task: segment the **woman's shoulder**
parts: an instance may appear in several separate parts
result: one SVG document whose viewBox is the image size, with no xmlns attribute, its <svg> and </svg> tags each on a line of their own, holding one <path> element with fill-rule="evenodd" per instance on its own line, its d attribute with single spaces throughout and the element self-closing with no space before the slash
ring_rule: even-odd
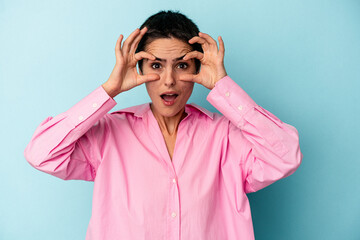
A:
<svg viewBox="0 0 360 240">
<path fill-rule="evenodd" d="M 221 129 L 226 132 L 226 128 L 228 127 L 228 119 L 223 116 L 222 114 L 215 112 L 213 112 L 207 109 L 206 108 L 194 103 L 189 103 L 191 104 L 186 104 L 186 111 L 192 115 L 191 120 L 191 124 L 197 127 L 209 132 L 216 131 L 222 131 Z"/>
<path fill-rule="evenodd" d="M 146 112 L 146 111 L 150 110 L 150 106 L 149 103 L 142 103 L 144 104 L 140 104 L 129 107 L 124 108 L 110 113 L 109 116 L 120 117 L 124 117 L 127 115 L 133 115 L 137 117 L 143 117 L 143 116 Z"/>
<path fill-rule="evenodd" d="M 107 113 L 100 119 L 94 124 L 93 128 L 104 129 L 110 129 L 114 126 L 118 127 L 117 128 L 121 127 L 125 127 L 133 125 L 135 121 L 138 117 L 142 117 L 145 112 L 146 108 L 145 104 L 134 105 L 136 106 L 127 107 Z"/>
<path fill-rule="evenodd" d="M 224 116 L 221 114 L 216 112 L 212 112 L 204 107 L 194 103 L 189 103 L 191 104 L 186 104 L 187 112 L 195 113 L 197 116 L 198 117 L 203 117 L 209 121 L 214 123 L 217 122 L 226 120 Z"/>
</svg>

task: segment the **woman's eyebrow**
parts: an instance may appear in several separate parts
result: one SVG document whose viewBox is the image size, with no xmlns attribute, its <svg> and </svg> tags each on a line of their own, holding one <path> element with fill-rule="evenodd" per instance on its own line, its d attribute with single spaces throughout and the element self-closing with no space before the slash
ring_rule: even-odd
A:
<svg viewBox="0 0 360 240">
<path fill-rule="evenodd" d="M 183 55 L 183 56 L 173 59 L 173 63 L 174 62 L 184 59 L 183 58 L 186 54 Z M 155 60 L 163 62 L 166 62 L 166 59 L 162 59 L 155 56 L 157 58 Z"/>
</svg>

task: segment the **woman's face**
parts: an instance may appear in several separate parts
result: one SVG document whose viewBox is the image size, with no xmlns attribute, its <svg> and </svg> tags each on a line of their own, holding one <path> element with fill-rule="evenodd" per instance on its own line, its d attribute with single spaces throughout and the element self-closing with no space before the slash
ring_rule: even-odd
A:
<svg viewBox="0 0 360 240">
<path fill-rule="evenodd" d="M 179 113 L 185 106 L 192 93 L 194 82 L 188 82 L 179 80 L 179 76 L 182 74 L 196 74 L 195 62 L 193 58 L 185 61 L 181 59 L 184 55 L 192 50 L 190 45 L 176 38 L 159 38 L 146 45 L 145 50 L 155 56 L 158 59 L 154 60 L 144 59 L 142 67 L 142 74 L 155 73 L 160 76 L 160 80 L 151 81 L 145 83 L 147 91 L 152 101 L 152 110 L 165 117 L 172 117 Z M 172 92 L 178 94 L 174 96 L 164 96 L 162 95 L 167 92 Z"/>
</svg>

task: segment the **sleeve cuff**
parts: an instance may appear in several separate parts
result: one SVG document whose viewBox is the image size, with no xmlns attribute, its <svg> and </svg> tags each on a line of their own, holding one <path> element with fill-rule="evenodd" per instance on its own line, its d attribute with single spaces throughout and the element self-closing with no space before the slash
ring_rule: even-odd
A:
<svg viewBox="0 0 360 240">
<path fill-rule="evenodd" d="M 89 124 L 94 124 L 98 120 L 97 117 L 101 117 L 109 111 L 117 104 L 115 100 L 109 96 L 102 86 L 99 86 L 92 92 L 72 107 L 67 111 L 66 110 L 66 114 L 70 119 L 70 121 L 73 125 L 74 128 L 89 118 L 90 116 L 95 115 L 93 121 Z"/>
<path fill-rule="evenodd" d="M 244 116 L 252 109 L 257 106 L 254 100 L 234 81 L 227 75 L 221 79 L 216 83 L 214 88 L 210 91 L 206 99 L 236 126 L 240 128 L 244 125 Z"/>
</svg>

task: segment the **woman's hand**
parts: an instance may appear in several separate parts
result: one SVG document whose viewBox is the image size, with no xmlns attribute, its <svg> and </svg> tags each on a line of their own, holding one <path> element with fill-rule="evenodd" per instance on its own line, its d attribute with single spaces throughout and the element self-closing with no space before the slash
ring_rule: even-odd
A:
<svg viewBox="0 0 360 240">
<path fill-rule="evenodd" d="M 205 33 L 199 32 L 199 36 L 195 36 L 188 41 L 191 45 L 196 42 L 202 45 L 203 53 L 197 51 L 193 51 L 186 54 L 183 59 L 185 60 L 193 58 L 199 59 L 201 63 L 201 68 L 199 74 L 184 74 L 180 75 L 179 79 L 185 81 L 192 81 L 201 84 L 210 90 L 214 87 L 216 82 L 227 75 L 224 65 L 224 54 L 225 50 L 224 47 L 224 43 L 220 35 L 218 38 L 219 42 L 219 50 L 217 44 L 217 43 L 212 37 Z"/>
<path fill-rule="evenodd" d="M 136 49 L 138 44 L 143 36 L 147 30 L 146 26 L 141 30 L 137 29 L 130 34 L 128 38 L 124 42 L 121 48 L 121 42 L 124 36 L 121 34 L 116 43 L 115 50 L 116 59 L 116 63 L 111 74 L 109 78 L 102 86 L 107 93 L 113 98 L 120 93 L 131 89 L 146 82 L 160 79 L 159 75 L 154 73 L 150 74 L 143 75 L 139 75 L 136 68 L 136 65 L 138 61 L 144 58 L 155 60 L 155 56 L 147 52 L 143 51 L 139 52 L 135 54 Z"/>
</svg>

